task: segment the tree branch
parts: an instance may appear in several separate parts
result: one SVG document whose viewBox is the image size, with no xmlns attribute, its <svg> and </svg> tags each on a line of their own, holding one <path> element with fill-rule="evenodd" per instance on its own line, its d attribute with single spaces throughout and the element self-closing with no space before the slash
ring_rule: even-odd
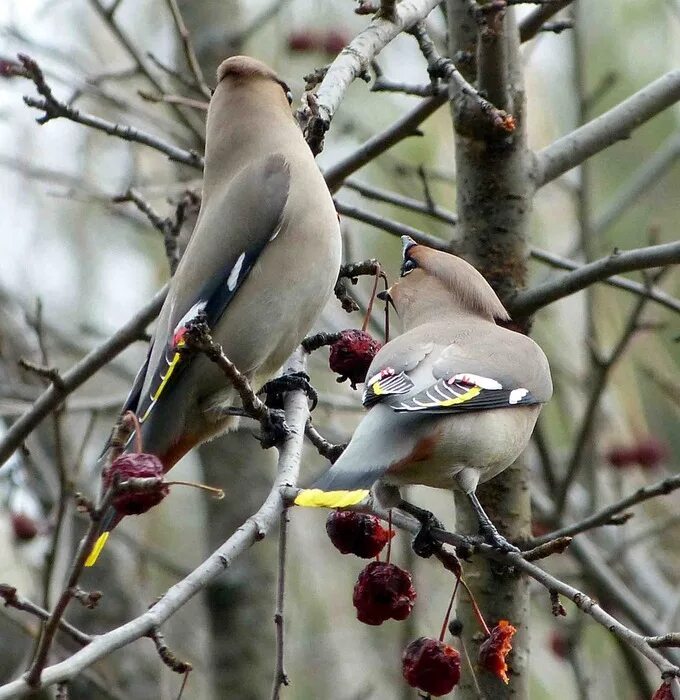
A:
<svg viewBox="0 0 680 700">
<path fill-rule="evenodd" d="M 520 41 L 525 42 L 534 37 L 542 28 L 545 22 L 571 3 L 574 0 L 557 0 L 554 2 L 545 4 L 528 14 L 519 24 Z"/>
<path fill-rule="evenodd" d="M 628 291 L 641 296 L 646 296 L 655 302 L 675 312 L 680 312 L 680 300 L 674 297 L 657 287 L 653 286 L 649 287 L 645 284 L 617 276 L 611 276 L 597 281 L 599 282 Z M 557 268 L 568 270 L 580 270 L 582 264 L 537 248 L 530 249 L 530 257 Z"/>
<path fill-rule="evenodd" d="M 18 57 L 23 67 L 12 71 L 12 75 L 26 78 L 32 81 L 43 99 L 24 97 L 24 102 L 28 106 L 44 111 L 44 115 L 37 120 L 41 125 L 52 119 L 63 118 L 92 128 L 121 139 L 146 145 L 168 156 L 170 160 L 188 165 L 197 168 L 203 168 L 203 158 L 192 150 L 186 150 L 164 141 L 158 137 L 128 125 L 124 125 L 108 121 L 102 118 L 81 111 L 55 98 L 50 87 L 46 82 L 42 71 L 37 62 L 27 55 L 19 54 Z"/>
<path fill-rule="evenodd" d="M 416 135 L 418 126 L 439 108 L 447 102 L 446 94 L 435 96 L 425 99 L 415 108 L 398 119 L 384 131 L 372 137 L 363 144 L 353 153 L 327 168 L 323 173 L 327 184 L 332 193 L 336 192 L 341 186 L 346 178 L 405 138 Z"/>
<path fill-rule="evenodd" d="M 236 558 L 256 542 L 263 539 L 280 516 L 284 506 L 280 490 L 285 486 L 294 485 L 297 479 L 303 444 L 304 428 L 308 414 L 307 399 L 303 392 L 297 390 L 287 393 L 284 401 L 287 421 L 292 430 L 279 449 L 278 472 L 274 485 L 260 509 L 252 516 L 214 553 L 186 577 L 168 590 L 164 596 L 145 613 L 125 624 L 96 638 L 86 647 L 60 663 L 45 668 L 41 676 L 41 688 L 72 679 L 84 670 L 117 649 L 145 636 L 158 627 L 233 563 Z M 32 690 L 23 677 L 0 687 L 0 700 L 8 700 L 28 695 Z M 306 356 L 304 352 L 298 350 L 288 363 L 287 371 L 292 372 L 304 371 Z"/>
<path fill-rule="evenodd" d="M 623 252 L 616 251 L 610 255 L 580 267 L 572 272 L 533 288 L 519 293 L 508 303 L 508 309 L 513 316 L 524 317 L 529 316 L 550 303 L 579 291 L 594 283 L 605 279 L 616 273 L 638 270 L 680 263 L 680 242 L 672 242 Z"/>
<path fill-rule="evenodd" d="M 12 424 L 0 441 L 0 465 L 4 464 L 11 455 L 50 412 L 56 409 L 67 394 L 71 393 L 127 347 L 139 339 L 148 325 L 158 314 L 167 293 L 167 285 L 154 296 L 150 302 L 101 345 L 89 353 L 79 362 L 69 370 L 61 375 L 64 390 L 58 389 L 54 384 L 47 388 L 34 403 L 28 411 Z"/>
<path fill-rule="evenodd" d="M 536 154 L 534 182 L 537 188 L 541 187 L 616 142 L 628 137 L 632 131 L 676 102 L 680 99 L 680 69 L 667 73 L 617 105 L 608 111 L 570 133 L 560 138 Z"/>
<path fill-rule="evenodd" d="M 571 525 L 559 529 L 540 537 L 534 538 L 529 543 L 533 546 L 538 546 L 559 537 L 572 536 L 603 525 L 612 524 L 611 519 L 630 507 L 661 495 L 666 495 L 680 488 L 680 476 L 673 476 L 651 485 L 640 488 L 632 494 Z"/>
</svg>

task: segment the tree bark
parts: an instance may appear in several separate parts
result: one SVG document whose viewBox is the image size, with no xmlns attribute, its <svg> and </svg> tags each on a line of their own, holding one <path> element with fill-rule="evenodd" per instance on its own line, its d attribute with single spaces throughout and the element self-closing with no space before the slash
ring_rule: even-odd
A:
<svg viewBox="0 0 680 700">
<path fill-rule="evenodd" d="M 482 272 L 503 301 L 525 286 L 527 266 L 527 229 L 532 200 L 531 161 L 526 141 L 525 98 L 519 58 L 519 37 L 512 7 L 503 12 L 489 13 L 485 23 L 478 26 L 471 22 L 468 3 L 457 0 L 447 0 L 450 56 L 471 48 L 471 31 L 476 30 L 477 83 L 496 106 L 511 113 L 516 121 L 516 129 L 505 137 L 491 136 L 467 121 L 464 108 L 458 101 L 451 104 L 455 135 L 457 206 L 460 243 L 456 250 Z M 499 568 L 480 558 L 475 559 L 465 566 L 465 577 L 489 625 L 494 625 L 501 619 L 508 619 L 518 630 L 513 640 L 513 650 L 509 657 L 510 681 L 508 685 L 483 670 L 478 673 L 478 682 L 484 696 L 495 700 L 529 697 L 529 600 L 527 578 Z M 505 536 L 512 540 L 529 534 L 530 504 L 527 470 L 520 461 L 489 483 L 480 487 L 477 493 L 491 519 Z M 470 605 L 462 597 L 458 607 L 458 617 L 463 623 L 463 638 L 474 663 L 482 639 Z M 461 532 L 476 532 L 477 524 L 464 494 L 456 494 L 457 529 Z M 471 673 L 464 673 L 457 694 L 459 698 L 479 698 Z"/>
</svg>

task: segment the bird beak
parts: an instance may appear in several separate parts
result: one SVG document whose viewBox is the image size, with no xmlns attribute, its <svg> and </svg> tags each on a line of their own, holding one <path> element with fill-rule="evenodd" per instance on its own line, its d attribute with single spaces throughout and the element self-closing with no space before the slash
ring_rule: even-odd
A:
<svg viewBox="0 0 680 700">
<path fill-rule="evenodd" d="M 389 306 L 390 304 L 396 313 L 397 311 L 394 302 L 390 293 L 391 288 L 380 292 L 376 296 L 379 300 L 386 302 Z"/>
</svg>

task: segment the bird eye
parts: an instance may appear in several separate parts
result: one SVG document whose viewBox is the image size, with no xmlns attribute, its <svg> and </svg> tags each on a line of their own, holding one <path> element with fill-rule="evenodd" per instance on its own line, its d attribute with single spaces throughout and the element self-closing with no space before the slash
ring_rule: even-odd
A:
<svg viewBox="0 0 680 700">
<path fill-rule="evenodd" d="M 401 276 L 403 277 L 407 275 L 415 269 L 416 269 L 417 265 L 415 261 L 409 258 L 404 260 L 401 269 Z"/>
</svg>

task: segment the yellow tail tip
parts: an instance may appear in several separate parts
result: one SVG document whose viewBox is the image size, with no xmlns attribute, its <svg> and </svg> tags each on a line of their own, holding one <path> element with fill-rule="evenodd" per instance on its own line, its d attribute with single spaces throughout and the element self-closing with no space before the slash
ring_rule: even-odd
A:
<svg viewBox="0 0 680 700">
<path fill-rule="evenodd" d="M 96 541 L 85 562 L 84 567 L 92 567 L 96 562 L 109 537 L 110 533 L 108 531 L 101 534 Z"/>
<path fill-rule="evenodd" d="M 343 508 L 359 504 L 369 495 L 370 491 L 366 489 L 354 490 L 330 491 L 323 491 L 319 489 L 302 489 L 295 498 L 294 504 L 299 506 L 308 507 Z"/>
</svg>

